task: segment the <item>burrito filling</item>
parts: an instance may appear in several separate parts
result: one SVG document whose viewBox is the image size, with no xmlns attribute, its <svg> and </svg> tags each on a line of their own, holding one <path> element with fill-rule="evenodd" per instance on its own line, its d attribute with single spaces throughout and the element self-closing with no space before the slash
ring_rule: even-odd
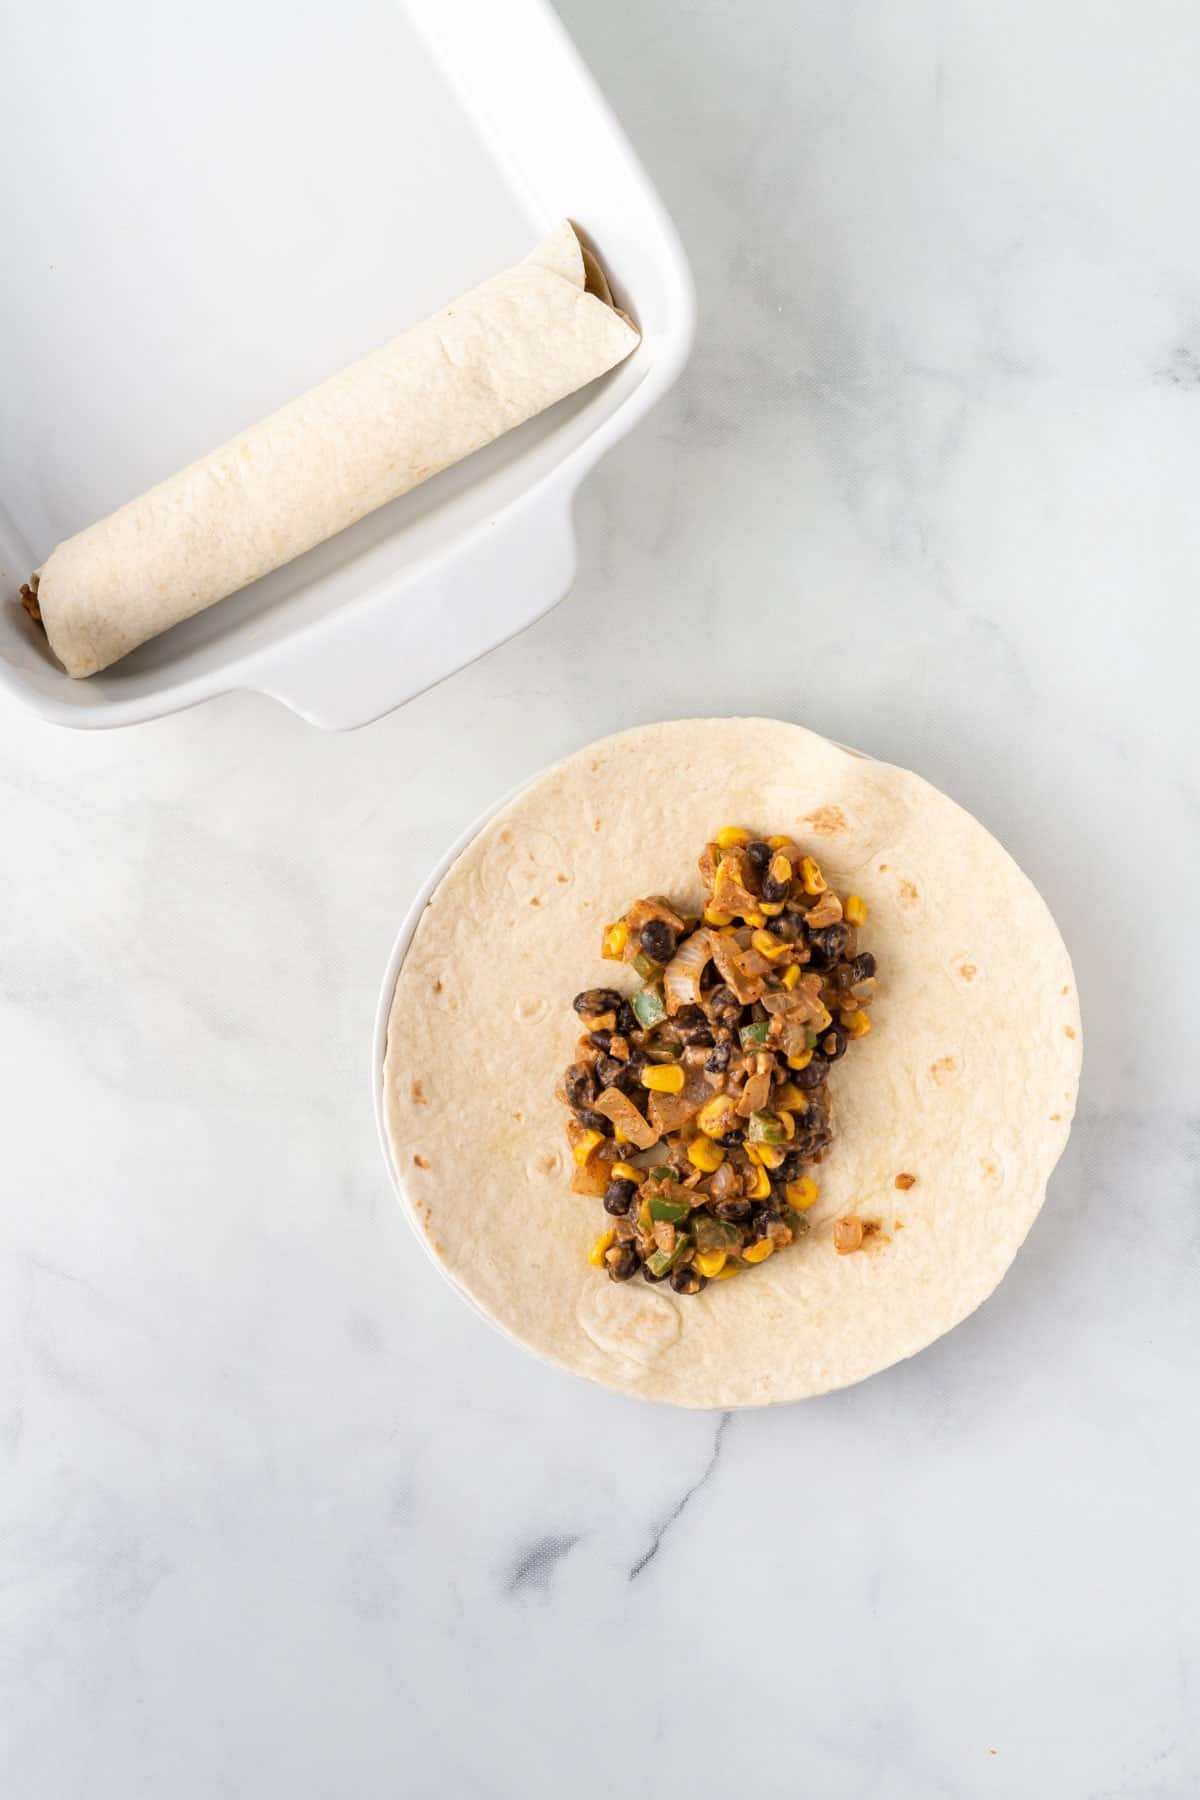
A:
<svg viewBox="0 0 1200 1800">
<path fill-rule="evenodd" d="M 856 894 L 841 899 L 827 884 L 816 861 L 787 837 L 758 838 L 730 826 L 704 847 L 699 863 L 707 898 L 699 918 L 658 895 L 641 899 L 603 932 L 602 957 L 630 965 L 643 984 L 628 995 L 608 986 L 584 990 L 572 1003 L 585 1028 L 557 1095 L 570 1109 L 567 1131 L 575 1166 L 572 1191 L 601 1199 L 609 1219 L 589 1251 L 589 1262 L 619 1283 L 638 1274 L 687 1296 L 763 1261 L 805 1235 L 818 1187 L 808 1168 L 819 1163 L 832 1140 L 831 1068 L 871 1027 L 869 1012 L 877 987 L 876 959 L 857 939 L 868 909 Z"/>
</svg>

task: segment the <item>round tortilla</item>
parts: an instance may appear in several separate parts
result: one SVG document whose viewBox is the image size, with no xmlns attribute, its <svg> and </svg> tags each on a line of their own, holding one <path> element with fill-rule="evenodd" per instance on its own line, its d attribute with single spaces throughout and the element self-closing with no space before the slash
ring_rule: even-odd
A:
<svg viewBox="0 0 1200 1800">
<path fill-rule="evenodd" d="M 543 1357 L 613 1389 L 682 1406 L 724 1408 L 796 1400 L 851 1384 L 920 1350 L 971 1313 L 998 1285 L 1035 1218 L 1073 1118 L 1081 1056 L 1080 1018 L 1070 959 L 1044 902 L 1005 851 L 972 817 L 913 773 L 856 756 L 796 726 L 766 719 L 668 722 L 625 732 L 583 750 L 543 775 L 494 817 L 454 863 L 422 913 L 393 993 L 383 1074 L 385 1120 L 397 1183 L 414 1222 L 448 1276 L 493 1322 Z M 571 1193 L 565 1109 L 553 1096 L 580 1030 L 570 1001 L 584 987 L 639 985 L 632 969 L 600 960 L 601 929 L 640 896 L 659 892 L 695 908 L 704 892 L 695 862 L 705 842 L 727 823 L 794 836 L 815 855 L 836 891 L 863 895 L 870 912 L 860 940 L 880 962 L 872 1030 L 830 1074 L 836 1141 L 814 1174 L 820 1189 L 807 1239 L 734 1278 L 687 1298 L 639 1279 L 617 1285 L 586 1262 L 588 1246 L 606 1222 L 599 1201 Z M 851 1212 L 881 1225 L 864 1250 L 844 1257 L 833 1250 L 833 1221 Z"/>
</svg>

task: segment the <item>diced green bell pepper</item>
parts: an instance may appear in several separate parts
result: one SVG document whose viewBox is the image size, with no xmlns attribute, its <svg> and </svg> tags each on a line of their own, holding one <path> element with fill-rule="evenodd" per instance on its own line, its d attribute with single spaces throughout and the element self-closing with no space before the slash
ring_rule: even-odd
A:
<svg viewBox="0 0 1200 1800">
<path fill-rule="evenodd" d="M 646 1260 L 646 1266 L 654 1276 L 661 1277 L 667 1274 L 676 1266 L 692 1242 L 685 1233 L 677 1233 L 675 1245 L 670 1252 L 656 1250 Z"/>
<path fill-rule="evenodd" d="M 747 1135 L 749 1142 L 778 1145 L 786 1141 L 786 1128 L 776 1114 L 762 1109 L 751 1116 L 748 1127 Z"/>
<path fill-rule="evenodd" d="M 703 1212 L 694 1213 L 691 1222 L 697 1248 L 701 1252 L 737 1250 L 741 1245 L 742 1235 L 736 1224 L 710 1216 Z"/>
<path fill-rule="evenodd" d="M 680 1202 L 661 1197 L 654 1197 L 649 1200 L 650 1213 L 652 1220 L 669 1222 L 675 1224 L 687 1217 L 691 1207 L 685 1202 Z"/>
<path fill-rule="evenodd" d="M 642 1029 L 649 1029 L 662 1022 L 667 1017 L 665 1002 L 661 991 L 656 987 L 644 987 L 633 994 L 630 1003 L 633 1011 Z"/>
<path fill-rule="evenodd" d="M 742 1047 L 746 1049 L 762 1047 L 767 1043 L 770 1027 L 770 1020 L 763 1020 L 754 1022 L 741 1028 L 739 1032 L 739 1037 Z"/>
<path fill-rule="evenodd" d="M 636 972 L 646 981 L 653 980 L 658 971 L 659 965 L 643 952 L 639 951 L 633 961 L 633 966 Z"/>
</svg>

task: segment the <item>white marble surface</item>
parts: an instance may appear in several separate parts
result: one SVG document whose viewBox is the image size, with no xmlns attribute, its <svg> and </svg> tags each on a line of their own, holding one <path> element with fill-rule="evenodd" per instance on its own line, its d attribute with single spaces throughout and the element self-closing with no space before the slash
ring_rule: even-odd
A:
<svg viewBox="0 0 1200 1800">
<path fill-rule="evenodd" d="M 943 0 L 565 0 L 563 11 L 680 221 L 703 295 L 696 359 L 671 401 L 590 480 L 579 513 L 585 571 L 572 598 L 524 638 L 360 735 L 324 738 L 268 702 L 237 698 L 131 733 L 83 738 L 1 715 L 3 1175 L 0 1198 L 0 1791 L 14 1800 L 670 1795 L 1109 1800 L 1194 1795 L 1200 1782 L 1197 1646 L 1197 984 L 1189 930 L 1200 883 L 1195 594 L 1200 555 L 1199 18 L 1175 2 L 950 7 Z M 981 1313 L 916 1361 L 821 1403 L 725 1419 L 642 1408 L 552 1373 L 493 1335 L 436 1278 L 394 1207 L 373 1135 L 366 1067 L 376 986 L 399 916 L 432 857 L 495 794 L 586 739 L 638 720 L 708 709 L 772 711 L 921 770 L 986 820 L 1042 886 L 1075 953 L 1087 1034 L 1082 1112 L 1044 1213 L 1008 1280 Z"/>
</svg>

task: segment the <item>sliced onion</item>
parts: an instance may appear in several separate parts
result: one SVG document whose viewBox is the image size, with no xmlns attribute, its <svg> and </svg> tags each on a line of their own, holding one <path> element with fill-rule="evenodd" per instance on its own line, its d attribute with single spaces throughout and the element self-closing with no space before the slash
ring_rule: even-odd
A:
<svg viewBox="0 0 1200 1800">
<path fill-rule="evenodd" d="M 704 970 L 713 955 L 708 933 L 698 930 L 685 939 L 664 971 L 663 983 L 667 1012 L 673 1016 L 684 1004 L 701 1004 L 701 980 Z"/>
<path fill-rule="evenodd" d="M 606 1117 L 639 1149 L 648 1149 L 658 1141 L 659 1133 L 647 1121 L 630 1098 L 617 1088 L 611 1087 L 602 1092 L 595 1103 L 594 1110 Z"/>
</svg>

